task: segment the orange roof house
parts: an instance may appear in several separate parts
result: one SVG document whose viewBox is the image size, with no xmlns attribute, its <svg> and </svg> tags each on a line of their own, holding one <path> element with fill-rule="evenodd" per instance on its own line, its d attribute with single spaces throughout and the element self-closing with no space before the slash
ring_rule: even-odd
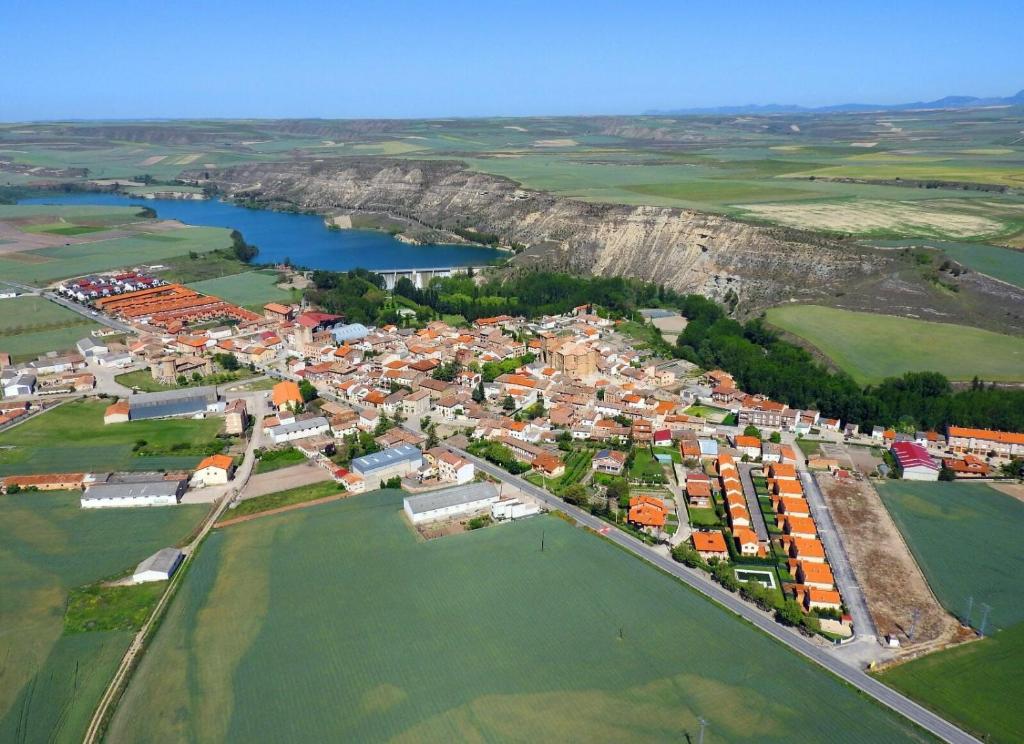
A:
<svg viewBox="0 0 1024 744">
<path fill-rule="evenodd" d="M 533 467 L 547 477 L 557 477 L 563 474 L 565 470 L 565 463 L 558 457 L 549 453 L 543 452 L 535 456 L 531 464 Z"/>
<path fill-rule="evenodd" d="M 233 465 L 233 458 L 227 455 L 222 454 L 210 455 L 204 459 L 197 465 L 196 470 L 202 470 L 209 467 L 215 468 L 227 471 L 231 469 Z"/>
<path fill-rule="evenodd" d="M 768 477 L 775 480 L 793 480 L 797 476 L 795 467 L 791 464 L 773 463 L 768 467 Z"/>
<path fill-rule="evenodd" d="M 711 557 L 728 558 L 728 548 L 723 534 L 719 531 L 711 532 L 695 532 L 691 535 L 694 547 L 701 556 L 706 559 Z"/>
<path fill-rule="evenodd" d="M 807 562 L 812 562 L 823 563 L 825 559 L 825 553 L 822 543 L 816 539 L 798 538 L 789 539 L 789 552 L 791 557 Z"/>
<path fill-rule="evenodd" d="M 128 422 L 130 415 L 130 407 L 128 401 L 119 401 L 107 407 L 104 414 L 104 424 Z"/>
<path fill-rule="evenodd" d="M 629 521 L 642 526 L 662 527 L 666 524 L 667 511 L 662 500 L 650 497 L 642 496 L 632 498 L 630 502 Z"/>
<path fill-rule="evenodd" d="M 773 480 L 770 485 L 774 494 L 782 496 L 801 496 L 803 492 L 802 486 L 798 481 L 782 479 L 777 480 Z"/>
<path fill-rule="evenodd" d="M 820 588 L 834 589 L 834 577 L 830 568 L 827 564 L 802 561 L 790 561 L 795 564 L 795 570 L 791 567 L 791 572 L 797 579 L 799 583 Z"/>
<path fill-rule="evenodd" d="M 272 392 L 272 398 L 273 404 L 277 409 L 286 408 L 295 408 L 303 402 L 302 396 L 297 383 L 290 381 L 283 381 L 274 385 Z"/>
</svg>

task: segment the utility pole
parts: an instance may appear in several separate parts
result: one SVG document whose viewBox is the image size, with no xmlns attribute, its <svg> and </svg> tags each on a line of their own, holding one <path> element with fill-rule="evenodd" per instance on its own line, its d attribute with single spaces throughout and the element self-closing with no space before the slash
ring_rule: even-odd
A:
<svg viewBox="0 0 1024 744">
<path fill-rule="evenodd" d="M 909 639 L 913 640 L 915 635 L 916 627 L 920 617 L 921 611 L 919 608 L 915 608 L 912 612 L 912 621 L 910 629 L 907 634 Z"/>
<path fill-rule="evenodd" d="M 708 725 L 708 721 L 703 717 L 699 717 L 698 720 L 700 727 L 698 742 L 698 744 L 703 744 L 705 731 Z"/>
<path fill-rule="evenodd" d="M 981 604 L 982 616 L 979 631 L 980 637 L 984 638 L 989 615 L 991 608 L 988 604 Z"/>
<path fill-rule="evenodd" d="M 964 618 L 964 625 L 970 628 L 971 624 L 971 619 L 973 608 L 974 598 L 972 594 L 971 596 L 967 597 L 967 607 L 966 614 Z"/>
<path fill-rule="evenodd" d="M 542 531 L 541 548 L 541 552 L 544 552 L 545 546 L 545 532 L 543 529 Z"/>
</svg>

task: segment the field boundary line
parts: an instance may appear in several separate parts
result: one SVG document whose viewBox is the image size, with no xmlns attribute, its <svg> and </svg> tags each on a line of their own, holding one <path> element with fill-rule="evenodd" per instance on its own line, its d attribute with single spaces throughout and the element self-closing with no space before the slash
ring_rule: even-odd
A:
<svg viewBox="0 0 1024 744">
<path fill-rule="evenodd" d="M 259 518 L 306 508 L 309 507 L 332 502 L 348 498 L 351 494 L 347 492 L 340 492 L 338 494 L 288 505 L 227 519 L 216 523 L 213 528 L 218 528 L 227 527 L 246 522 Z"/>
</svg>

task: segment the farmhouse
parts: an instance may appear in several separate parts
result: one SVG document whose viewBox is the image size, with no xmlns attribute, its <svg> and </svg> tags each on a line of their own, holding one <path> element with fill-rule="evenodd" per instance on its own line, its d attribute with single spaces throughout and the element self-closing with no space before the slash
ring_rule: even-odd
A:
<svg viewBox="0 0 1024 744">
<path fill-rule="evenodd" d="M 395 476 L 403 477 L 418 470 L 423 464 L 422 452 L 417 448 L 407 443 L 378 452 L 353 459 L 351 465 L 352 471 L 364 479 L 366 490 L 372 490 L 380 487 L 381 483 Z"/>
<path fill-rule="evenodd" d="M 492 483 L 480 482 L 466 484 L 415 496 L 409 496 L 404 498 L 404 510 L 411 521 L 416 524 L 446 519 L 483 510 L 498 502 L 500 496 Z"/>
<path fill-rule="evenodd" d="M 227 455 L 218 454 L 207 457 L 200 462 L 193 476 L 193 483 L 205 486 L 226 484 L 233 474 L 235 469 L 233 458 Z"/>
<path fill-rule="evenodd" d="M 2 479 L 3 491 L 8 492 L 13 487 L 21 490 L 32 488 L 40 491 L 63 490 L 80 490 L 83 486 L 87 477 L 85 473 L 58 473 L 56 474 L 34 475 L 11 475 Z"/>
<path fill-rule="evenodd" d="M 104 424 L 125 423 L 129 421 L 130 415 L 130 407 L 128 401 L 119 401 L 105 408 L 104 419 Z"/>
<path fill-rule="evenodd" d="M 169 580 L 177 570 L 184 558 L 184 554 L 176 548 L 169 547 L 160 550 L 139 563 L 133 574 L 133 583 L 137 584 L 149 582 Z"/>
</svg>

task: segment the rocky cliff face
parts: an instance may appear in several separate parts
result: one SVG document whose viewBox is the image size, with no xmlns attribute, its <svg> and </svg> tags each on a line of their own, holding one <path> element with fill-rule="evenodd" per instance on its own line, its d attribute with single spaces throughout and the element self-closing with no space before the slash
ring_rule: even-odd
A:
<svg viewBox="0 0 1024 744">
<path fill-rule="evenodd" d="M 296 208 L 328 214 L 343 211 L 379 213 L 407 220 L 431 237 L 446 239 L 452 230 L 469 229 L 499 235 L 503 244 L 522 244 L 528 247 L 516 257 L 515 263 L 606 275 L 630 276 L 664 284 L 677 290 L 699 292 L 718 299 L 736 297 L 742 310 L 749 312 L 793 297 L 807 300 L 833 293 L 841 284 L 878 273 L 888 261 L 887 257 L 806 233 L 736 222 L 721 216 L 669 208 L 588 203 L 523 189 L 511 180 L 466 170 L 459 162 L 368 158 L 242 165 L 210 173 L 213 182 L 230 196 L 272 206 Z M 195 180 L 203 175 L 195 171 L 184 176 Z"/>
</svg>

